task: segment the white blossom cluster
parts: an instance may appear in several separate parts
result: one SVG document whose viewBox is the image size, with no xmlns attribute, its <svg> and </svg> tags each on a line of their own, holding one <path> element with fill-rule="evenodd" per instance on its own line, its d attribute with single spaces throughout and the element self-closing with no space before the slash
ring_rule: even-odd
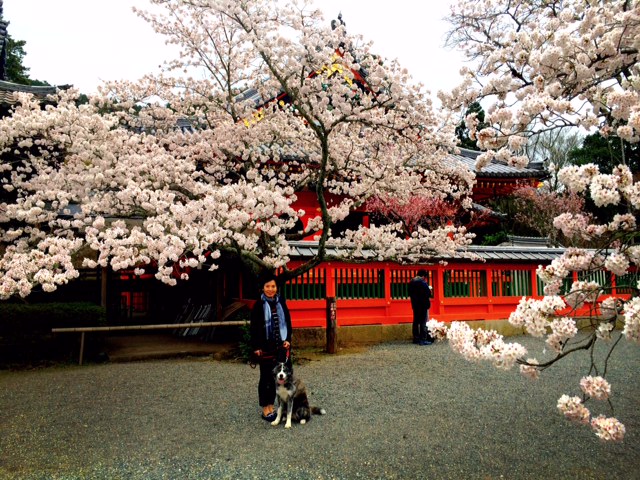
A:
<svg viewBox="0 0 640 480">
<path fill-rule="evenodd" d="M 381 226 L 361 227 L 357 230 L 347 230 L 342 238 L 331 238 L 330 245 L 336 248 L 342 258 L 359 260 L 373 257 L 373 252 L 377 253 L 375 260 L 392 260 L 418 263 L 422 257 L 447 257 L 472 258 L 477 259 L 477 255 L 463 250 L 472 240 L 472 235 L 467 233 L 464 228 L 451 226 L 427 230 L 419 227 L 410 238 L 405 239 L 401 242 L 396 241 L 402 232 L 401 225 L 397 224 L 392 224 Z"/>
<path fill-rule="evenodd" d="M 620 421 L 615 418 L 602 415 L 591 417 L 591 413 L 579 397 L 575 396 L 562 395 L 558 401 L 557 408 L 568 419 L 578 424 L 585 425 L 590 425 L 596 436 L 604 441 L 619 442 L 623 440 L 626 432 L 625 426 Z M 585 394 L 595 399 L 602 400 L 608 399 L 610 392 L 610 386 L 607 381 L 600 377 L 585 377 L 581 380 L 580 385 Z"/>
<path fill-rule="evenodd" d="M 564 346 L 567 340 L 575 337 L 578 332 L 575 320 L 567 317 L 564 317 L 553 320 L 550 324 L 551 333 L 547 337 L 546 342 L 552 350 L 558 353 L 562 352 Z"/>
<path fill-rule="evenodd" d="M 595 433 L 601 440 L 606 441 L 619 442 L 623 440 L 626 432 L 625 426 L 618 419 L 611 417 L 605 417 L 603 414 L 591 419 L 591 426 Z"/>
<path fill-rule="evenodd" d="M 623 312 L 624 314 L 624 323 L 623 334 L 627 339 L 640 344 L 640 297 L 635 297 L 625 303 Z"/>
<path fill-rule="evenodd" d="M 447 339 L 451 348 L 469 361 L 488 361 L 497 368 L 507 370 L 511 369 L 519 359 L 523 358 L 527 352 L 526 348 L 517 342 L 505 342 L 503 336 L 492 330 L 473 329 L 465 322 L 452 322 L 448 328 L 443 323 L 436 320 L 428 320 L 427 325 L 430 332 L 437 341 Z"/>
<path fill-rule="evenodd" d="M 537 337 L 542 337 L 547 334 L 550 323 L 558 311 L 562 310 L 567 306 L 560 296 L 547 296 L 540 300 L 523 297 L 520 301 L 515 311 L 510 314 L 509 319 L 509 323 L 516 327 L 523 327 L 528 334 Z"/>
<path fill-rule="evenodd" d="M 570 397 L 565 394 L 560 397 L 557 406 L 560 411 L 569 419 L 579 424 L 589 424 L 590 413 L 588 409 L 583 405 L 581 399 L 576 396 Z"/>
<path fill-rule="evenodd" d="M 580 383 L 580 387 L 586 395 L 597 400 L 604 400 L 608 399 L 611 392 L 611 387 L 608 381 L 600 376 L 586 376 L 581 379 Z"/>
</svg>

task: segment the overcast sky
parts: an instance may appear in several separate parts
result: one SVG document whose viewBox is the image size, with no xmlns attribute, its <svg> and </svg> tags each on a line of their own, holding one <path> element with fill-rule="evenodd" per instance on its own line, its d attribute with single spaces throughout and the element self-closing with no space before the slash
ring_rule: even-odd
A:
<svg viewBox="0 0 640 480">
<path fill-rule="evenodd" d="M 4 0 L 4 18 L 10 22 L 8 32 L 14 39 L 27 41 L 25 65 L 30 68 L 30 77 L 58 85 L 73 84 L 85 93 L 94 92 L 101 81 L 121 79 L 135 80 L 146 73 L 157 72 L 161 62 L 171 55 L 161 36 L 155 34 L 149 25 L 131 11 L 131 5 L 146 6 L 146 0 Z M 444 48 L 444 37 L 448 24 L 441 19 L 447 14 L 451 0 L 424 1 L 412 0 L 315 0 L 329 22 L 341 12 L 348 30 L 374 42 L 374 50 L 386 58 L 398 58 L 416 80 L 424 83 L 434 94 L 441 89 L 448 89 L 459 82 L 458 72 L 463 63 L 461 54 Z"/>
</svg>

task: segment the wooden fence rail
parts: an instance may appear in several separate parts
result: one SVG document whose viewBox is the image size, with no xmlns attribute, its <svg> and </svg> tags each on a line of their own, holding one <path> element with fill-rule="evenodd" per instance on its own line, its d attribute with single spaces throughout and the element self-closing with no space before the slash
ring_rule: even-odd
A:
<svg viewBox="0 0 640 480">
<path fill-rule="evenodd" d="M 81 333 L 80 341 L 79 364 L 81 366 L 83 362 L 85 339 L 85 333 L 90 332 L 132 331 L 186 328 L 197 328 L 219 326 L 241 326 L 246 324 L 246 321 L 226 321 L 224 322 L 211 322 L 189 323 L 160 324 L 142 325 L 103 326 L 101 327 L 77 327 L 53 328 L 52 333 Z"/>
</svg>

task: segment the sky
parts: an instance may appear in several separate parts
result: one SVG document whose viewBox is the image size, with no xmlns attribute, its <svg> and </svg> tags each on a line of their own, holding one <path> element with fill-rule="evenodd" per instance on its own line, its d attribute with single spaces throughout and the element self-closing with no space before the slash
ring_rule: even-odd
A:
<svg viewBox="0 0 640 480">
<path fill-rule="evenodd" d="M 144 7 L 149 4 L 144 0 L 4 0 L 4 19 L 9 21 L 8 32 L 15 40 L 26 40 L 24 65 L 29 68 L 30 77 L 56 85 L 71 84 L 88 94 L 95 92 L 100 82 L 108 80 L 134 80 L 148 73 L 157 73 L 163 61 L 176 53 L 164 44 L 164 38 L 154 32 L 148 24 L 131 11 L 132 6 Z M 341 12 L 349 33 L 359 34 L 374 43 L 374 51 L 387 58 L 398 58 L 401 64 L 408 69 L 416 81 L 422 82 L 434 94 L 441 89 L 448 89 L 459 83 L 459 69 L 464 64 L 462 54 L 444 47 L 444 38 L 448 25 L 443 19 L 453 0 L 424 1 L 412 0 L 315 0 L 328 22 Z"/>
</svg>

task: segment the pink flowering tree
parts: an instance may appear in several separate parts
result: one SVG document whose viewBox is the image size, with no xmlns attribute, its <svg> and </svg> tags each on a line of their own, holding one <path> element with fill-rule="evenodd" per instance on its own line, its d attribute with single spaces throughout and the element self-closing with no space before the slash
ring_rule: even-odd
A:
<svg viewBox="0 0 640 480">
<path fill-rule="evenodd" d="M 389 220 L 401 223 L 405 236 L 409 236 L 420 227 L 425 227 L 431 229 L 445 226 L 452 223 L 458 210 L 457 206 L 443 200 L 431 198 L 419 197 L 413 197 L 403 201 L 397 198 L 385 198 L 377 196 L 367 201 L 365 205 L 365 210 L 373 214 Z"/>
<path fill-rule="evenodd" d="M 475 68 L 465 69 L 463 84 L 441 98 L 448 108 L 462 113 L 471 102 L 480 101 L 487 105 L 486 126 L 480 131 L 474 128 L 478 120 L 467 116 L 467 124 L 486 153 L 479 157 L 479 168 L 492 158 L 503 159 L 517 166 L 526 162 L 523 150 L 529 136 L 536 132 L 569 126 L 597 129 L 604 135 L 616 135 L 622 142 L 638 142 L 640 138 L 640 3 L 627 1 L 588 2 L 582 1 L 487 0 L 482 2 L 460 1 L 452 8 L 450 42 L 460 46 L 475 63 Z M 504 370 L 519 364 L 522 374 L 535 378 L 544 370 L 571 354 L 584 352 L 591 357 L 590 373 L 575 384 L 578 395 L 561 395 L 557 407 L 566 417 L 578 423 L 589 425 L 602 440 L 621 441 L 626 427 L 605 408 L 610 415 L 592 413 L 585 404 L 588 400 L 596 410 L 603 401 L 608 408 L 614 390 L 605 378 L 608 362 L 620 341 L 640 342 L 640 286 L 636 273 L 640 262 L 640 238 L 637 221 L 640 210 L 640 184 L 624 161 L 609 174 L 602 174 L 596 165 L 570 166 L 558 170 L 557 177 L 567 193 L 591 198 L 596 206 L 618 210 L 611 218 L 599 220 L 579 212 L 565 212 L 555 217 L 552 225 L 567 238 L 588 242 L 590 249 L 569 248 L 549 265 L 538 269 L 538 275 L 545 284 L 543 299 L 523 298 L 508 322 L 532 336 L 545 339 L 543 358 L 535 358 L 521 344 L 506 342 L 496 331 L 474 330 L 462 322 L 446 325 L 433 319 L 429 326 L 435 337 L 448 339 L 451 347 L 470 360 L 485 360 Z M 596 344 L 604 344 L 608 352 L 601 361 L 593 354 Z M 626 293 L 612 288 L 609 278 L 615 278 L 620 288 L 626 284 Z M 583 322 L 576 322 L 577 312 L 587 317 Z"/>
<path fill-rule="evenodd" d="M 486 221 L 488 214 L 484 212 L 477 212 L 471 209 L 463 208 L 460 204 L 436 198 L 419 196 L 410 197 L 405 200 L 393 197 L 384 197 L 376 196 L 369 199 L 364 206 L 364 210 L 372 214 L 373 218 L 380 218 L 386 221 L 398 223 L 407 238 L 411 236 L 421 228 L 429 230 L 434 230 L 453 225 L 463 225 L 467 230 Z"/>
<path fill-rule="evenodd" d="M 516 189 L 513 193 L 516 213 L 514 217 L 519 223 L 543 236 L 548 238 L 551 244 L 569 246 L 585 246 L 586 240 L 578 236 L 565 237 L 560 230 L 554 226 L 556 217 L 565 213 L 574 214 L 581 214 L 585 208 L 584 198 L 576 193 L 572 192 L 558 192 L 549 190 L 548 185 L 544 185 L 538 188 L 527 186 Z"/>
<path fill-rule="evenodd" d="M 376 194 L 402 199 L 412 195 L 466 201 L 474 175 L 461 165 L 441 162 L 456 142 L 453 130 L 434 109 L 426 92 L 396 63 L 372 55 L 366 42 L 327 20 L 302 2 L 290 4 L 268 0 L 152 0 L 156 13 L 137 12 L 181 51 L 179 58 L 168 60 L 164 74 L 144 77 L 138 82 L 109 82 L 88 104 L 78 105 L 72 91 L 62 92 L 45 107 L 23 94 L 10 116 L 0 120 L 0 183 L 0 298 L 27 296 L 35 285 L 49 292 L 77 277 L 79 263 L 91 268 L 134 269 L 136 273 L 153 272 L 163 283 L 176 284 L 176 270 L 187 280 L 189 267 L 215 269 L 222 255 L 238 257 L 255 271 L 283 268 L 285 278 L 298 275 L 326 259 L 329 244 L 344 258 L 358 258 L 364 249 L 375 251 L 380 259 L 423 261 L 435 256 L 452 254 L 471 242 L 463 227 L 418 228 L 408 239 L 397 222 L 333 234 L 331 227 Z M 290 241 L 316 235 L 318 253 L 297 269 L 289 271 Z M 294 207 L 297 193 L 304 191 L 314 192 L 319 209 L 315 218 Z"/>
</svg>

